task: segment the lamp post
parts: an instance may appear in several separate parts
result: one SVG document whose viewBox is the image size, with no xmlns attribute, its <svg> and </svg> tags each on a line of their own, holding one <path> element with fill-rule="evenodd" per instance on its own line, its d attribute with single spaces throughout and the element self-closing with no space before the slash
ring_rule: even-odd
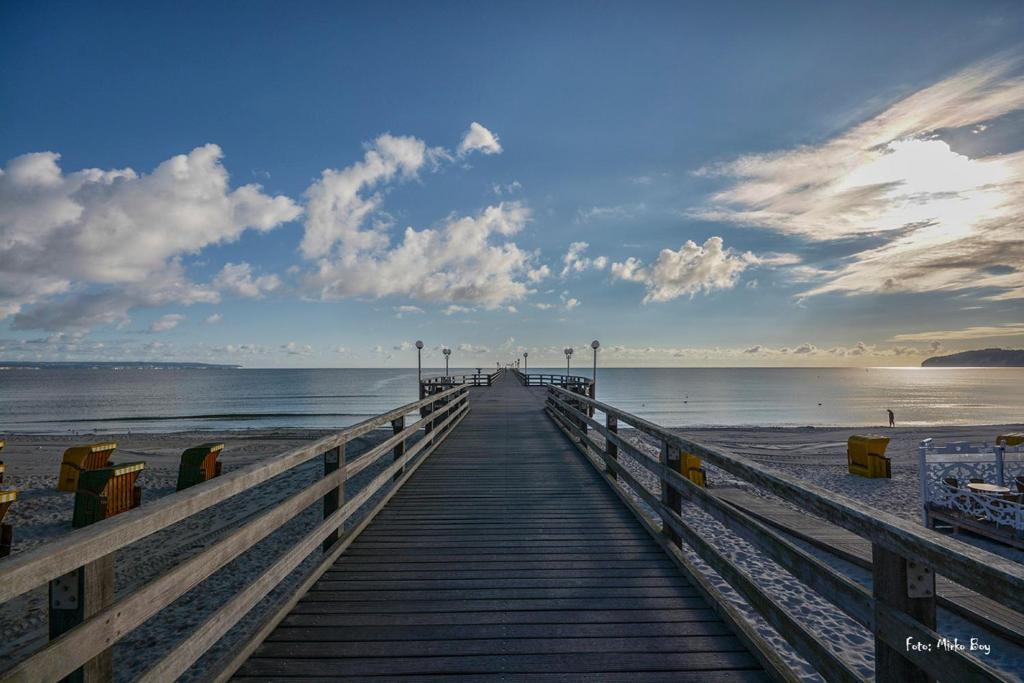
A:
<svg viewBox="0 0 1024 683">
<path fill-rule="evenodd" d="M 564 348 L 564 353 L 566 357 L 567 366 L 566 375 L 568 377 L 570 370 L 570 359 L 573 353 L 573 349 L 570 347 Z"/>
<path fill-rule="evenodd" d="M 445 376 L 448 377 L 449 375 L 449 358 L 452 352 L 450 348 L 445 347 L 442 351 L 445 358 Z"/>
<path fill-rule="evenodd" d="M 528 352 L 524 352 L 523 355 L 523 363 L 524 373 L 528 373 Z"/>
<path fill-rule="evenodd" d="M 418 362 L 418 382 L 422 383 L 422 372 L 421 355 L 422 349 L 424 345 L 420 339 L 415 342 L 415 347 L 417 348 Z"/>
<path fill-rule="evenodd" d="M 591 347 L 593 350 L 593 369 L 592 378 L 595 385 L 596 383 L 597 352 L 600 345 L 599 340 L 593 340 L 591 343 Z"/>
</svg>

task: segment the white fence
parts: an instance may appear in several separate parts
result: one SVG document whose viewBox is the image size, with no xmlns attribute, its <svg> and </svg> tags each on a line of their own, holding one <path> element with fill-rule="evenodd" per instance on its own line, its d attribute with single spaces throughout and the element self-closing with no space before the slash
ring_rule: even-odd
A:
<svg viewBox="0 0 1024 683">
<path fill-rule="evenodd" d="M 930 438 L 919 442 L 919 473 L 922 510 L 925 525 L 929 525 L 929 507 L 938 507 L 957 512 L 973 521 L 993 523 L 1003 531 L 1013 531 L 1017 536 L 1024 532 L 1024 511 L 1017 485 L 1017 476 L 1024 477 L 1024 450 L 1019 446 L 1012 446 L 955 442 L 937 447 Z M 1008 487 L 1011 492 L 1007 495 L 974 491 L 967 487 L 972 481 Z"/>
</svg>

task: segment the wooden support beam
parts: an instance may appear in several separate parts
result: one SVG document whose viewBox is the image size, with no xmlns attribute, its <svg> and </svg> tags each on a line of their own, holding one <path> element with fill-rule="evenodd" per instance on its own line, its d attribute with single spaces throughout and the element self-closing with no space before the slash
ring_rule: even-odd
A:
<svg viewBox="0 0 1024 683">
<path fill-rule="evenodd" d="M 681 471 L 682 463 L 681 454 L 678 448 L 674 448 L 667 442 L 663 442 L 660 457 L 661 462 L 667 469 L 677 472 Z M 680 493 L 662 481 L 661 486 L 661 501 L 668 509 L 681 516 L 682 497 Z M 681 537 L 670 524 L 664 523 L 662 531 L 663 535 L 675 545 L 681 548 Z"/>
<path fill-rule="evenodd" d="M 49 582 L 49 639 L 53 641 L 114 602 L 115 587 L 114 554 L 109 554 Z M 113 680 L 113 651 L 109 647 L 61 680 L 65 683 L 100 683 Z"/>
<path fill-rule="evenodd" d="M 613 434 L 618 434 L 618 421 L 617 417 L 610 415 L 606 415 L 606 429 Z M 618 460 L 618 446 L 612 439 L 606 439 L 606 451 L 613 460 Z M 612 479 L 617 479 L 617 474 L 613 469 L 608 473 Z"/>
<path fill-rule="evenodd" d="M 906 558 L 876 543 L 872 545 L 873 591 L 876 608 L 875 652 L 875 680 L 879 683 L 933 683 L 935 679 L 916 666 L 905 656 L 907 649 L 914 646 L 914 638 L 904 638 L 904 634 L 882 634 L 884 621 L 878 615 L 880 604 L 904 613 L 933 631 L 936 625 L 935 575 L 931 570 L 923 565 L 910 562 Z M 903 649 L 889 645 L 886 640 L 890 642 L 906 642 Z M 929 642 L 923 646 L 938 647 L 937 643 Z"/>
<path fill-rule="evenodd" d="M 344 489 L 345 481 L 343 476 L 337 488 L 332 488 L 323 498 L 323 519 L 329 519 L 344 503 L 345 494 Z M 345 467 L 345 445 L 343 444 L 325 452 L 323 457 L 325 477 Z M 323 542 L 322 548 L 324 553 L 328 553 L 331 546 L 341 537 L 340 528 L 330 533 Z"/>
<path fill-rule="evenodd" d="M 391 421 L 393 434 L 397 435 L 405 429 L 405 415 Z M 393 452 L 395 461 L 401 460 L 402 456 L 404 455 L 406 446 L 405 439 L 403 439 L 394 446 Z M 404 473 L 404 469 L 397 471 L 394 478 L 396 480 L 401 478 Z"/>
</svg>

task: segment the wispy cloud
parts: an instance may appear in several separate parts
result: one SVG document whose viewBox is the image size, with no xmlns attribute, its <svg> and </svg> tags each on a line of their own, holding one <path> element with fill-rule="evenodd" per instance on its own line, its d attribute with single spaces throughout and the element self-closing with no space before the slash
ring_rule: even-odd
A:
<svg viewBox="0 0 1024 683">
<path fill-rule="evenodd" d="M 953 150 L 943 136 L 948 130 L 969 127 L 982 133 L 986 124 L 1024 108 L 1024 81 L 1020 57 L 1003 55 L 975 65 L 899 101 L 875 117 L 822 144 L 765 154 L 751 155 L 698 171 L 702 175 L 728 179 L 731 184 L 711 197 L 710 203 L 691 212 L 698 217 L 760 227 L 818 242 L 867 235 L 881 236 L 884 243 L 853 255 L 805 295 L 839 292 L 849 293 L 989 289 L 993 299 L 1024 298 L 1024 226 L 1024 152 L 972 158 Z M 1009 266 L 992 272 L 993 265 Z"/>
<path fill-rule="evenodd" d="M 1024 322 L 1004 325 L 988 326 L 973 326 L 955 330 L 942 330 L 926 332 L 900 334 L 892 337 L 892 341 L 901 341 L 908 342 L 938 340 L 966 340 L 1005 337 L 1013 337 L 1024 336 Z"/>
<path fill-rule="evenodd" d="M 149 333 L 157 333 L 171 330 L 178 326 L 186 317 L 180 314 L 167 314 L 162 316 L 152 323 L 148 329 Z"/>
<path fill-rule="evenodd" d="M 604 270 L 608 265 L 609 260 L 606 256 L 588 257 L 585 253 L 589 247 L 588 243 L 584 241 L 572 242 L 562 260 L 563 266 L 560 277 L 565 278 L 574 273 L 581 273 L 589 269 L 598 270 Z"/>
</svg>

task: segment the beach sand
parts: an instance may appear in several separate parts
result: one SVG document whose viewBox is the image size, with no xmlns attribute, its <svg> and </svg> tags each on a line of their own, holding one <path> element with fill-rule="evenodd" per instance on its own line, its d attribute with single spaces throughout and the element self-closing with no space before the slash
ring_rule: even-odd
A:
<svg viewBox="0 0 1024 683">
<path fill-rule="evenodd" d="M 175 491 L 180 453 L 187 447 L 211 440 L 226 443 L 220 459 L 225 473 L 331 434 L 337 430 L 280 429 L 221 432 L 182 432 L 159 434 L 48 435 L 8 434 L 7 447 L 0 455 L 8 467 L 3 487 L 19 489 L 19 495 L 4 521 L 14 525 L 15 556 L 70 532 L 74 495 L 56 491 L 57 473 L 65 447 L 107 440 L 119 443 L 112 462 L 144 461 L 147 466 L 137 481 L 143 490 L 143 506 Z M 118 680 L 132 680 L 167 652 L 218 607 L 258 575 L 318 522 L 321 512 L 319 501 L 276 532 L 128 635 L 115 646 Z M 316 458 L 278 477 L 120 550 L 116 560 L 117 595 L 122 595 L 141 586 L 206 547 L 253 516 L 314 482 L 323 472 L 321 458 Z M 40 647 L 47 639 L 46 587 L 42 586 L 0 607 L 0 671 Z M 347 444 L 346 455 L 350 461 L 392 434 L 390 429 L 370 433 Z M 346 494 L 351 497 L 391 461 L 386 456 L 346 483 Z M 209 664 L 247 634 L 245 624 L 234 629 L 200 663 Z M 312 564 L 309 560 L 257 607 L 256 614 L 268 607 L 274 598 L 299 580 Z"/>
<path fill-rule="evenodd" d="M 934 438 L 938 443 L 959 440 L 992 442 L 999 432 L 1024 430 L 1021 425 L 926 428 L 709 428 L 677 430 L 698 441 L 722 447 L 794 476 L 919 523 L 916 444 L 923 438 Z M 56 492 L 56 476 L 63 451 L 68 446 L 102 440 L 118 442 L 113 462 L 146 461 L 146 469 L 138 480 L 143 489 L 143 505 L 174 492 L 180 455 L 186 447 L 207 441 L 222 441 L 227 445 L 221 457 L 225 473 L 330 434 L 334 430 L 280 429 L 225 432 L 181 432 L 160 434 L 68 435 L 9 434 L 2 458 L 8 465 L 4 488 L 19 488 L 19 497 L 5 520 L 15 526 L 15 555 L 70 532 L 73 495 Z M 206 618 L 221 603 L 258 574 L 317 521 L 319 509 L 315 504 L 283 529 L 198 586 L 116 645 L 120 681 L 134 678 Z M 313 482 L 323 471 L 318 458 L 290 472 L 120 551 L 117 560 L 118 595 L 138 587 L 205 547 L 249 517 Z M 863 629 L 807 590 L 752 547 L 737 539 L 726 544 L 734 558 L 790 604 L 794 604 L 853 658 L 851 662 L 869 672 L 871 644 Z M 0 670 L 44 644 L 46 637 L 46 590 L 44 586 L 0 607 Z M 846 470 L 846 439 L 854 433 L 877 433 L 892 437 L 887 453 L 892 459 L 892 480 L 872 480 L 849 475 Z M 255 619 L 232 631 L 193 671 L 193 675 L 243 639 Z M 350 459 L 389 436 L 389 430 L 371 433 L 348 446 Z M 348 495 L 354 494 L 388 462 L 387 456 L 346 485 Z M 711 537 L 728 540 L 730 534 L 711 520 L 694 515 L 695 524 Z M 735 485 L 766 495 L 714 468 L 708 468 L 712 486 Z M 621 433 L 656 457 L 657 446 L 631 429 Z M 976 544 L 1020 561 L 1024 556 L 1001 545 L 972 539 Z M 1023 659 L 1018 652 L 1006 650 L 997 662 L 1017 668 Z M 866 579 L 856 569 L 838 562 L 833 565 L 859 580 Z M 303 567 L 279 591 L 295 584 Z M 634 465 L 639 477 L 647 472 Z"/>
</svg>

